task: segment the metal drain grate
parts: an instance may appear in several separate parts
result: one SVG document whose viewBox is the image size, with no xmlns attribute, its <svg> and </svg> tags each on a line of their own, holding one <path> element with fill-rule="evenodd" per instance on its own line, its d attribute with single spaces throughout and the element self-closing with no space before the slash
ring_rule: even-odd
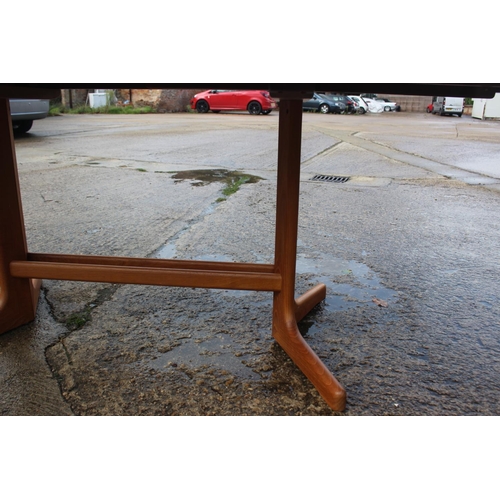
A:
<svg viewBox="0 0 500 500">
<path fill-rule="evenodd" d="M 336 176 L 320 175 L 316 175 L 310 180 L 315 181 L 327 182 L 340 183 L 344 183 L 350 180 L 350 177 L 344 176 Z"/>
</svg>

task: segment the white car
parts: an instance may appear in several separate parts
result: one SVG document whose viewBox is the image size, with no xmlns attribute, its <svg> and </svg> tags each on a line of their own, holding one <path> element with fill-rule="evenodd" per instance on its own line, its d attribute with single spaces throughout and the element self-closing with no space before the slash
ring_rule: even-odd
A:
<svg viewBox="0 0 500 500">
<path fill-rule="evenodd" d="M 390 101 L 388 100 L 390 99 L 380 98 L 376 98 L 375 100 L 380 102 L 382 103 L 384 107 L 384 111 L 396 111 L 398 106 L 397 103 Z"/>
<path fill-rule="evenodd" d="M 368 105 L 365 101 L 361 96 L 347 96 L 355 103 L 357 112 L 361 114 L 363 114 L 369 111 L 369 109 Z"/>
<path fill-rule="evenodd" d="M 364 97 L 363 98 L 364 102 L 368 105 L 368 111 L 372 113 L 380 113 L 384 112 L 384 107 L 383 102 L 372 99 Z"/>
</svg>

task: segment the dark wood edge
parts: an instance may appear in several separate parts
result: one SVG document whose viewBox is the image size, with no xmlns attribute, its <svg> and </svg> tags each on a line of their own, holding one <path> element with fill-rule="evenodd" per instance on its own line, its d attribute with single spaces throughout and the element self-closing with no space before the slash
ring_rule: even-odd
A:
<svg viewBox="0 0 500 500">
<path fill-rule="evenodd" d="M 303 95 L 307 96 L 314 92 L 327 92 L 352 94 L 369 93 L 404 95 L 417 95 L 428 96 L 441 95 L 461 97 L 492 98 L 500 89 L 500 83 L 325 83 L 205 83 L 90 83 L 50 83 L 28 84 L 22 83 L 0 84 L 0 98 L 43 98 L 50 99 L 60 97 L 60 89 L 103 88 L 168 89 L 205 89 L 220 88 L 240 90 L 267 90 L 277 97 L 284 93 L 294 93 L 299 96 Z"/>
</svg>

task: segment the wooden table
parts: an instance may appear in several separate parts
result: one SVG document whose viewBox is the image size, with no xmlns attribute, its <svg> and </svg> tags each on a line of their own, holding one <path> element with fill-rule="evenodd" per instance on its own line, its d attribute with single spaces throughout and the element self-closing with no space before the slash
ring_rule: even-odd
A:
<svg viewBox="0 0 500 500">
<path fill-rule="evenodd" d="M 131 84 L 86 84 L 67 86 L 60 84 L 43 85 L 0 84 L 0 334 L 30 322 L 35 318 L 41 279 L 64 280 L 242 290 L 273 291 L 272 335 L 316 388 L 329 406 L 336 411 L 344 410 L 346 402 L 346 391 L 305 341 L 298 330 L 297 323 L 326 296 L 326 285 L 319 284 L 300 297 L 295 298 L 295 284 L 299 199 L 302 116 L 302 99 L 311 97 L 312 91 L 329 89 L 355 93 L 365 92 L 396 93 L 414 95 L 437 95 L 491 97 L 500 90 L 500 85 L 470 84 L 465 85 L 433 84 L 340 84 L 190 84 L 146 85 L 139 88 L 234 88 L 269 89 L 273 95 L 279 97 L 279 123 L 277 197 L 274 264 L 264 264 L 148 259 L 104 256 L 92 256 L 30 253 L 27 247 L 8 97 L 53 98 L 59 96 L 59 88 L 129 88 Z"/>
</svg>

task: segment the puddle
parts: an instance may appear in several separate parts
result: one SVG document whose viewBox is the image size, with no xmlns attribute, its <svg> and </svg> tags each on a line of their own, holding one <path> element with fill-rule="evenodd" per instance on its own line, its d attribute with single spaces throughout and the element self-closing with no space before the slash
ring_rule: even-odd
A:
<svg viewBox="0 0 500 500">
<path fill-rule="evenodd" d="M 166 243 L 156 251 L 152 256 L 153 258 L 162 259 L 173 259 L 176 255 L 176 244 L 174 243 Z"/>
<path fill-rule="evenodd" d="M 219 182 L 225 184 L 225 186 L 222 190 L 222 196 L 217 199 L 216 202 L 223 202 L 230 196 L 238 191 L 242 184 L 255 183 L 262 179 L 261 177 L 236 171 L 231 171 L 223 169 L 217 169 L 213 170 L 193 170 L 177 172 L 172 177 L 176 182 L 180 182 L 184 180 L 191 180 L 191 186 L 202 186 L 214 182 Z"/>
<path fill-rule="evenodd" d="M 297 258 L 297 275 L 308 274 L 314 283 L 324 283 L 327 287 L 327 296 L 320 306 L 329 312 L 336 312 L 358 307 L 379 307 L 371 300 L 375 297 L 388 302 L 390 306 L 397 296 L 397 292 L 382 285 L 379 276 L 366 265 L 352 260 L 342 260 L 326 254 L 317 254 L 314 258 L 299 254 Z M 194 370 L 208 366 L 228 371 L 235 375 L 254 380 L 261 380 L 263 376 L 249 365 L 249 355 L 246 344 L 226 333 L 218 333 L 208 338 L 195 338 L 183 339 L 182 343 L 163 353 L 158 353 L 158 357 L 151 361 L 153 367 L 158 370 L 169 370 L 184 366 Z M 246 304 L 250 309 L 258 303 L 261 307 L 265 304 L 272 310 L 272 294 L 237 290 L 211 290 L 222 297 L 246 297 Z M 316 335 L 324 327 L 317 324 L 314 317 L 302 319 L 298 326 L 302 335 L 309 337 Z M 222 262 L 230 262 L 234 260 L 223 254 L 214 253 L 197 256 L 199 260 Z M 175 243 L 168 243 L 163 248 L 163 256 L 168 257 L 175 256 Z"/>
<path fill-rule="evenodd" d="M 206 340 L 196 341 L 190 340 L 174 348 L 170 351 L 160 355 L 151 362 L 155 368 L 161 370 L 179 366 L 186 365 L 190 368 L 199 368 L 203 366 L 210 366 L 210 368 L 219 368 L 249 379 L 258 380 L 262 377 L 251 368 L 245 365 L 244 361 L 247 356 L 241 352 L 241 346 L 237 344 L 227 335 L 220 334 Z"/>
<path fill-rule="evenodd" d="M 179 182 L 185 180 L 191 180 L 195 186 L 203 186 L 215 182 L 219 182 L 227 184 L 229 186 L 239 181 L 243 178 L 245 178 L 244 183 L 256 183 L 263 178 L 237 171 L 231 171 L 224 169 L 214 169 L 212 170 L 194 170 L 180 171 L 175 173 L 172 178 Z"/>
<path fill-rule="evenodd" d="M 254 184 L 263 178 L 241 172 L 230 170 L 218 169 L 212 170 L 186 170 L 175 173 L 172 177 L 177 183 L 187 179 L 191 181 L 191 186 L 204 186 L 213 182 L 220 182 L 226 185 L 222 190 L 222 196 L 217 198 L 216 202 L 224 201 L 230 196 L 238 191 L 243 184 Z"/>
<path fill-rule="evenodd" d="M 396 297 L 397 292 L 382 285 L 378 276 L 366 265 L 352 260 L 348 261 L 335 258 L 326 254 L 313 258 L 309 258 L 298 254 L 297 261 L 297 274 L 311 274 L 315 275 L 314 281 L 327 285 L 327 294 L 324 304 L 327 310 L 333 312 L 345 310 L 363 305 L 378 306 L 371 300 L 375 297 L 390 303 Z M 343 280 L 349 283 L 338 282 Z"/>
<path fill-rule="evenodd" d="M 378 276 L 367 265 L 351 260 L 344 260 L 335 258 L 326 254 L 321 254 L 317 257 L 313 258 L 298 254 L 297 259 L 296 274 L 312 274 L 314 283 L 324 283 L 327 287 L 327 295 L 323 303 L 327 310 L 332 312 L 343 311 L 363 305 L 369 305 L 373 307 L 379 307 L 371 300 L 375 297 L 389 303 L 397 297 L 397 292 L 382 285 Z M 152 256 L 153 258 L 168 259 L 176 258 L 177 254 L 175 241 L 170 241 L 158 249 Z M 212 253 L 198 256 L 195 260 L 217 262 L 234 262 L 233 258 L 223 254 Z M 256 293 L 252 291 L 240 290 L 212 290 L 215 292 L 222 293 L 227 296 L 243 297 Z M 179 237 L 181 232 L 175 239 Z"/>
</svg>

